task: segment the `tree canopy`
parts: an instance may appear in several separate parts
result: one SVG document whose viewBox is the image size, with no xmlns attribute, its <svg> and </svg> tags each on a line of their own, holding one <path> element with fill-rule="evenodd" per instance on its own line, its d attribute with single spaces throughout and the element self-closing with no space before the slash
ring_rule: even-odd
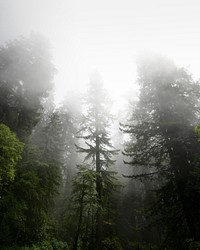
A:
<svg viewBox="0 0 200 250">
<path fill-rule="evenodd" d="M 176 232 L 176 240 L 180 239 L 179 243 L 180 245 L 183 237 L 182 230 L 185 226 L 190 233 L 184 237 L 199 240 L 199 228 L 200 216 L 199 211 L 200 199 L 198 189 L 195 187 L 199 185 L 199 178 L 197 174 L 199 167 L 199 157 L 200 147 L 197 136 L 195 132 L 195 128 L 198 124 L 199 112 L 200 85 L 192 80 L 192 78 L 185 69 L 177 67 L 174 63 L 167 59 L 160 57 L 151 59 L 146 58 L 140 61 L 138 68 L 139 76 L 138 81 L 140 85 L 140 98 L 138 103 L 133 111 L 131 120 L 122 126 L 122 130 L 131 135 L 131 139 L 126 145 L 124 152 L 125 156 L 130 157 L 130 161 L 126 160 L 127 163 L 138 169 L 132 177 L 144 179 L 156 177 L 160 183 L 160 187 L 157 193 L 158 197 L 157 204 L 160 210 L 163 221 L 166 215 L 166 210 L 173 206 L 178 211 L 179 221 Z M 173 225 L 177 220 L 175 211 L 173 211 L 173 215 L 170 220 Z M 168 203 L 169 195 L 172 203 Z M 165 225 L 169 224 L 169 218 Z M 172 189 L 174 196 L 172 197 Z"/>
<path fill-rule="evenodd" d="M 0 122 L 1 122 L 9 126 L 18 136 L 24 140 L 31 132 L 33 128 L 37 123 L 42 109 L 42 100 L 46 97 L 53 86 L 53 78 L 56 71 L 54 65 L 53 65 L 48 43 L 42 36 L 34 34 L 27 38 L 23 37 L 17 40 L 11 41 L 4 46 L 1 46 L 0 51 Z"/>
<path fill-rule="evenodd" d="M 87 147 L 76 146 L 78 151 L 86 154 L 85 161 L 89 161 L 92 169 L 96 172 L 96 180 L 95 180 L 97 196 L 98 206 L 96 217 L 96 245 L 97 249 L 101 249 L 102 245 L 103 233 L 102 229 L 103 225 L 103 218 L 102 211 L 105 206 L 104 202 L 106 186 L 110 184 L 110 187 L 114 186 L 113 179 L 113 171 L 111 171 L 110 166 L 114 164 L 115 161 L 112 158 L 112 156 L 117 154 L 118 151 L 114 149 L 112 145 L 109 131 L 110 127 L 111 116 L 109 113 L 109 100 L 102 86 L 102 83 L 100 77 L 96 75 L 91 78 L 89 90 L 87 95 L 85 99 L 86 103 L 86 107 L 85 114 L 82 120 L 78 134 L 78 138 L 83 139 Z"/>
<path fill-rule="evenodd" d="M 10 131 L 10 130 L 6 125 L 2 124 L 0 124 L 0 192 L 1 192 L 3 188 L 9 184 L 10 182 L 14 181 L 15 173 L 15 168 L 18 162 L 21 158 L 21 155 L 23 150 L 24 144 L 21 142 L 19 140 L 14 133 Z"/>
</svg>

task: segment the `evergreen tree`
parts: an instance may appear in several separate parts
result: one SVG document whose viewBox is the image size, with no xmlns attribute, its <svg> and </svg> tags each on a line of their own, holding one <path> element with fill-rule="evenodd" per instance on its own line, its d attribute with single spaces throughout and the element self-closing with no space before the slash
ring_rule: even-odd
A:
<svg viewBox="0 0 200 250">
<path fill-rule="evenodd" d="M 56 215 L 58 227 L 59 237 L 64 240 L 66 240 L 66 226 L 63 218 L 66 212 L 66 207 L 68 207 L 69 197 L 72 191 L 72 179 L 76 171 L 76 165 L 78 162 L 78 156 L 75 145 L 78 139 L 75 137 L 76 132 L 76 128 L 77 122 L 74 116 L 66 106 L 59 107 L 59 112 L 62 125 L 62 160 L 63 164 L 61 169 L 62 173 L 61 177 L 62 177 L 60 188 L 60 193 L 57 201 L 56 208 Z"/>
<path fill-rule="evenodd" d="M 2 196 L 2 193 L 6 187 L 10 182 L 14 181 L 15 173 L 15 168 L 18 162 L 21 158 L 21 155 L 23 150 L 24 144 L 19 141 L 14 133 L 10 131 L 10 130 L 6 125 L 2 124 L 0 124 L 0 193 Z"/>
<path fill-rule="evenodd" d="M 50 173 L 54 179 L 54 181 L 57 181 L 57 188 L 58 194 L 54 196 L 55 205 L 50 207 L 50 211 L 51 217 L 53 221 L 52 233 L 57 237 L 63 240 L 66 240 L 66 226 L 63 218 L 66 212 L 66 208 L 68 205 L 68 199 L 71 192 L 71 182 L 72 176 L 75 170 L 77 154 L 75 148 L 75 141 L 77 140 L 75 137 L 75 120 L 70 112 L 67 108 L 62 106 L 55 110 L 51 111 L 45 112 L 45 116 L 36 127 L 32 138 L 31 142 L 36 145 L 41 153 L 39 160 L 48 164 Z"/>
<path fill-rule="evenodd" d="M 45 97 L 47 97 L 53 86 L 53 78 L 55 73 L 55 69 L 52 63 L 52 59 L 50 54 L 48 42 L 42 37 L 38 35 L 31 35 L 30 38 L 22 38 L 10 42 L 5 45 L 0 47 L 0 121 L 8 126 L 11 130 L 15 132 L 20 139 L 25 140 L 31 134 L 32 130 L 39 120 L 39 118 L 42 108 L 42 103 Z"/>
<path fill-rule="evenodd" d="M 77 146 L 78 152 L 84 153 L 86 154 L 85 161 L 91 160 L 92 167 L 96 173 L 96 180 L 95 180 L 97 196 L 98 203 L 98 207 L 96 215 L 96 243 L 97 249 L 101 249 L 102 240 L 103 236 L 102 226 L 103 222 L 102 211 L 104 208 L 103 200 L 105 196 L 104 191 L 106 181 L 112 185 L 114 185 L 112 181 L 112 177 L 113 173 L 111 170 L 109 173 L 109 168 L 114 162 L 111 157 L 117 153 L 117 150 L 113 149 L 113 147 L 110 141 L 109 131 L 111 116 L 109 113 L 109 102 L 105 92 L 101 85 L 103 83 L 98 79 L 93 78 L 90 83 L 90 87 L 86 99 L 86 106 L 85 115 L 81 124 L 78 138 L 80 138 L 84 140 L 87 147 Z"/>
<path fill-rule="evenodd" d="M 177 244 L 184 249 L 183 243 L 183 238 L 191 237 L 192 239 L 199 240 L 200 236 L 199 226 L 200 220 L 199 205 L 200 207 L 200 197 L 197 186 L 199 185 L 199 175 L 194 173 L 199 172 L 199 158 L 200 146 L 194 129 L 197 124 L 199 116 L 199 104 L 200 88 L 198 83 L 195 83 L 185 69 L 176 67 L 172 62 L 161 57 L 155 58 L 147 58 L 141 60 L 138 68 L 140 89 L 140 99 L 133 112 L 131 120 L 120 128 L 131 135 L 130 140 L 125 146 L 124 154 L 133 160 L 126 162 L 137 169 L 134 173 L 132 177 L 139 178 L 147 178 L 158 177 L 160 188 L 157 192 L 157 208 L 159 207 L 158 213 L 160 213 L 166 223 L 164 226 L 168 226 L 167 232 L 175 235 L 176 241 L 172 243 Z"/>
<path fill-rule="evenodd" d="M 49 49 L 49 45 L 44 38 L 38 35 L 31 35 L 30 38 L 22 38 L 10 42 L 0 48 L 0 121 L 10 127 L 25 144 L 25 148 L 20 162 L 15 169 L 15 181 L 9 185 L 0 200 L 0 242 L 7 244 L 10 242 L 24 242 L 29 243 L 37 241 L 45 237 L 47 232 L 47 228 L 49 224 L 48 211 L 57 190 L 55 182 L 57 181 L 52 174 L 49 164 L 42 159 L 40 151 L 34 146 L 28 143 L 29 137 L 40 118 L 43 106 L 42 105 L 53 86 L 53 78 L 55 71 Z M 18 146 L 14 145 L 10 148 L 10 152 L 13 152 L 17 155 L 11 155 L 12 166 L 16 165 L 18 151 L 19 153 L 23 145 L 19 143 Z M 12 145 L 12 136 L 8 144 Z"/>
<path fill-rule="evenodd" d="M 97 197 L 95 185 L 95 172 L 86 165 L 77 165 L 77 171 L 76 175 L 72 178 L 72 192 L 70 196 L 68 210 L 66 215 L 68 227 L 68 234 L 73 238 L 73 242 L 72 242 L 74 250 L 78 249 L 78 246 L 84 249 L 94 249 L 94 244 L 95 222 L 95 217 L 98 205 L 97 201 Z"/>
<path fill-rule="evenodd" d="M 10 186 L 6 196 L 0 201 L 0 211 L 2 215 L 0 229 L 1 241 L 5 243 L 12 241 L 17 243 L 21 242 L 31 244 L 45 239 L 52 230 L 53 211 L 56 196 L 58 195 L 59 187 L 61 180 L 62 149 L 61 140 L 61 126 L 58 114 L 54 113 L 50 118 L 48 124 L 44 127 L 40 136 L 40 141 L 35 145 L 30 141 L 26 146 L 24 151 L 22 160 L 16 170 L 16 175 L 15 182 Z"/>
</svg>

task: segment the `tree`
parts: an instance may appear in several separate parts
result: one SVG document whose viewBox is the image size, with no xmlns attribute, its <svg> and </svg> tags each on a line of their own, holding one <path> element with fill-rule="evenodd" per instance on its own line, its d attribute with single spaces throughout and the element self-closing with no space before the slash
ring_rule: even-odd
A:
<svg viewBox="0 0 200 250">
<path fill-rule="evenodd" d="M 61 166 L 60 157 L 63 152 L 58 152 L 61 148 L 60 144 L 59 123 L 56 114 L 49 120 L 44 133 L 40 134 L 43 144 L 34 144 L 30 136 L 38 123 L 42 115 L 44 101 L 53 87 L 53 78 L 56 71 L 52 61 L 48 43 L 43 37 L 33 34 L 28 38 L 22 38 L 10 42 L 5 45 L 0 47 L 0 121 L 9 127 L 25 144 L 22 159 L 17 165 L 15 169 L 15 180 L 6 189 L 0 200 L 0 242 L 7 244 L 10 242 L 30 243 L 38 241 L 45 238 L 50 230 L 51 220 L 51 213 L 60 182 Z M 12 164 L 12 168 L 17 162 L 17 156 L 20 160 L 20 154 L 18 155 L 24 144 L 16 143 L 12 145 L 14 138 L 10 135 L 9 140 L 10 154 L 5 158 L 7 161 L 6 166 L 9 167 L 9 159 Z M 13 170 L 10 166 L 10 169 L 6 171 L 8 178 L 13 178 Z M 46 135 L 52 133 L 52 137 L 49 136 L 49 140 L 53 139 L 49 146 Z M 8 133 L 2 130 L 2 138 L 7 138 Z M 2 148 L 5 156 L 6 149 L 7 143 Z"/>
<path fill-rule="evenodd" d="M 68 227 L 70 227 L 70 231 L 74 240 L 73 245 L 73 249 L 75 250 L 80 246 L 84 249 L 93 249 L 94 243 L 93 244 L 94 239 L 93 238 L 94 234 L 95 222 L 95 215 L 98 207 L 96 190 L 95 183 L 96 173 L 86 165 L 78 165 L 76 174 L 72 180 L 72 192 L 69 199 L 69 208 L 67 212 Z"/>
<path fill-rule="evenodd" d="M 1 194 L 3 190 L 10 182 L 14 181 L 15 173 L 15 169 L 16 165 L 21 158 L 21 155 L 23 150 L 24 144 L 18 140 L 18 139 L 14 133 L 10 131 L 10 130 L 6 125 L 2 124 L 0 124 L 0 192 Z"/>
<path fill-rule="evenodd" d="M 10 186 L 6 196 L 0 200 L 0 212 L 1 216 L 0 233 L 0 241 L 7 243 L 11 241 L 17 243 L 21 242 L 31 244 L 42 240 L 46 238 L 48 234 L 52 231 L 55 199 L 58 194 L 60 183 L 61 185 L 62 150 L 61 139 L 61 125 L 58 113 L 53 113 L 50 118 L 47 124 L 41 131 L 39 139 L 35 145 L 31 140 L 27 143 L 23 154 L 23 158 L 16 170 L 16 178 L 14 183 Z"/>
<path fill-rule="evenodd" d="M 86 99 L 86 106 L 85 115 L 81 123 L 79 132 L 77 137 L 85 140 L 86 147 L 76 146 L 78 151 L 86 154 L 85 161 L 87 161 L 91 159 L 91 163 L 96 173 L 96 180 L 95 180 L 97 196 L 98 203 L 98 207 L 96 217 L 96 243 L 97 249 L 101 249 L 102 239 L 102 223 L 103 221 L 102 214 L 104 194 L 105 181 L 107 178 L 107 182 L 112 183 L 112 179 L 111 179 L 113 172 L 109 172 L 109 168 L 115 161 L 111 159 L 113 155 L 117 154 L 117 150 L 114 149 L 110 141 L 109 132 L 108 130 L 110 125 L 111 116 L 108 110 L 109 101 L 104 90 L 101 85 L 103 83 L 96 76 L 91 79 L 90 83 L 90 87 Z"/>
<path fill-rule="evenodd" d="M 194 82 L 191 77 L 185 69 L 176 67 L 171 61 L 160 57 L 146 58 L 141 60 L 138 67 L 140 90 L 140 99 L 132 114 L 132 119 L 120 128 L 131 135 L 131 139 L 126 145 L 124 153 L 127 157 L 131 157 L 132 160 L 125 162 L 140 170 L 134 173 L 132 177 L 145 179 L 155 177 L 159 178 L 157 196 L 157 203 L 159 210 L 166 222 L 165 226 L 169 225 L 168 232 L 173 228 L 168 224 L 173 223 L 175 228 L 176 221 L 180 220 L 176 227 L 176 240 L 184 249 L 182 237 L 190 237 L 198 241 L 200 237 L 199 225 L 200 221 L 199 206 L 200 208 L 200 195 L 197 187 L 199 184 L 199 175 L 195 174 L 199 168 L 199 158 L 200 146 L 194 129 L 197 125 L 199 116 L 199 104 L 200 88 L 199 84 Z M 171 214 L 170 222 L 166 218 L 166 211 Z M 171 202 L 168 201 L 171 196 Z M 185 232 L 183 233 L 183 227 Z"/>
<path fill-rule="evenodd" d="M 49 50 L 49 44 L 42 36 L 32 34 L 29 38 L 22 38 L 10 42 L 5 45 L 0 47 L 0 121 L 8 126 L 11 130 L 15 132 L 20 139 L 25 140 L 31 134 L 32 130 L 39 120 L 39 118 L 42 108 L 42 103 L 45 97 L 47 97 L 53 86 L 53 79 L 55 72 L 55 68 L 52 63 L 52 59 Z"/>
</svg>

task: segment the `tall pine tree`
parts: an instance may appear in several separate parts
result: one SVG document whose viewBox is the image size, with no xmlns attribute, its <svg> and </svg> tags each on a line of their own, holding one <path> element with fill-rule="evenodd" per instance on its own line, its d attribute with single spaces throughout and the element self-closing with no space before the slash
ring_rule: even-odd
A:
<svg viewBox="0 0 200 250">
<path fill-rule="evenodd" d="M 91 160 L 91 165 L 96 173 L 96 190 L 97 194 L 98 206 L 96 217 L 96 245 L 97 249 L 102 249 L 103 229 L 103 216 L 102 212 L 104 208 L 103 200 L 105 196 L 105 185 L 111 184 L 111 186 L 114 185 L 112 178 L 113 172 L 109 171 L 110 167 L 115 161 L 111 159 L 113 155 L 117 154 L 117 150 L 114 149 L 110 141 L 110 135 L 109 131 L 111 119 L 111 116 L 109 112 L 109 99 L 108 99 L 104 89 L 102 87 L 102 83 L 99 77 L 95 77 L 91 78 L 90 85 L 85 101 L 86 103 L 86 107 L 85 114 L 81 123 L 79 132 L 78 137 L 84 140 L 86 147 L 77 146 L 78 152 L 85 153 L 85 161 Z"/>
<path fill-rule="evenodd" d="M 200 88 L 199 84 L 194 82 L 191 77 L 185 69 L 176 67 L 170 60 L 158 57 L 152 58 L 145 58 L 141 60 L 138 67 L 140 91 L 140 99 L 133 112 L 132 117 L 132 121 L 128 121 L 126 125 L 122 125 L 122 130 L 131 135 L 130 140 L 126 145 L 124 152 L 125 155 L 132 159 L 126 162 L 136 168 L 132 177 L 139 178 L 147 178 L 158 177 L 162 182 L 161 188 L 157 192 L 157 207 L 165 222 L 164 226 L 168 225 L 167 234 L 176 235 L 174 242 L 183 243 L 183 238 L 189 237 L 196 240 L 200 240 L 200 215 L 199 211 L 200 203 L 200 195 L 198 190 L 199 180 L 199 170 L 200 166 L 199 159 L 200 146 L 194 129 L 198 123 L 199 113 L 199 106 Z"/>
<path fill-rule="evenodd" d="M 42 103 L 49 93 L 53 86 L 53 78 L 56 71 L 53 64 L 48 42 L 41 36 L 33 34 L 28 38 L 22 37 L 13 41 L 11 41 L 4 46 L 0 46 L 0 122 L 6 124 L 10 129 L 16 133 L 19 138 L 25 141 L 32 131 L 32 130 L 39 120 L 40 114 L 42 110 Z"/>
</svg>

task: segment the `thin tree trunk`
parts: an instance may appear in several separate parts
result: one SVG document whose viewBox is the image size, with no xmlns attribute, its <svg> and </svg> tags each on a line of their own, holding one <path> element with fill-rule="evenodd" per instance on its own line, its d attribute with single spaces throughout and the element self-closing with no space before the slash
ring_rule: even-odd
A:
<svg viewBox="0 0 200 250">
<path fill-rule="evenodd" d="M 100 155 L 100 151 L 99 144 L 100 146 L 99 137 L 97 133 L 96 140 L 96 187 L 98 203 L 97 213 L 96 220 L 96 240 L 97 248 L 98 250 L 102 249 L 102 212 L 102 186 L 101 181 L 102 183 L 101 176 L 101 168 Z"/>
<path fill-rule="evenodd" d="M 77 229 L 74 242 L 73 249 L 73 250 L 77 250 L 79 236 L 81 231 L 82 222 L 83 212 L 83 201 L 85 193 L 84 190 L 82 190 L 80 202 L 80 208 L 79 217 Z M 84 179 L 83 181 L 83 186 L 84 184 Z"/>
</svg>

